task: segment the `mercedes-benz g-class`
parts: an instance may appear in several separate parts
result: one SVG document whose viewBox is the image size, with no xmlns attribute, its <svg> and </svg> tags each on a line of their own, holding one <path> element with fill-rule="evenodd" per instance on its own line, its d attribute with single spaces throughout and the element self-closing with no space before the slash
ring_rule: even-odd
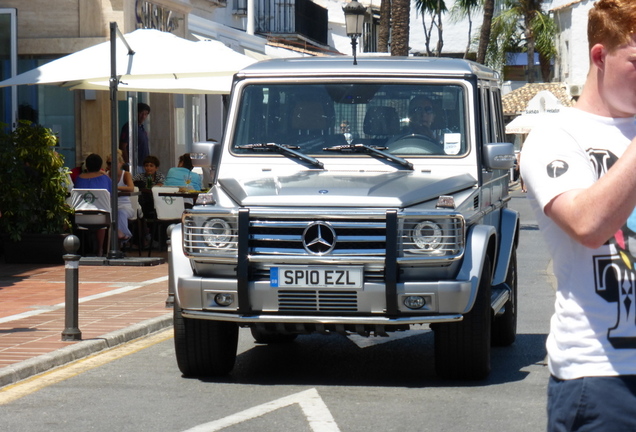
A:
<svg viewBox="0 0 636 432">
<path fill-rule="evenodd" d="M 507 208 L 510 170 L 515 160 L 513 145 L 505 142 L 498 74 L 476 63 L 454 59 L 404 58 L 360 58 L 355 66 L 350 58 L 313 58 L 269 60 L 249 66 L 235 76 L 224 138 L 218 145 L 210 145 L 211 190 L 198 196 L 195 207 L 185 210 L 181 223 L 171 231 L 170 286 L 174 293 L 175 346 L 179 368 L 187 377 L 230 373 L 235 362 L 239 327 L 248 327 L 258 343 L 291 342 L 299 335 L 317 332 L 380 336 L 422 325 L 433 329 L 437 373 L 444 378 L 482 379 L 490 372 L 491 345 L 510 345 L 516 337 L 516 248 L 519 228 L 518 213 Z"/>
</svg>

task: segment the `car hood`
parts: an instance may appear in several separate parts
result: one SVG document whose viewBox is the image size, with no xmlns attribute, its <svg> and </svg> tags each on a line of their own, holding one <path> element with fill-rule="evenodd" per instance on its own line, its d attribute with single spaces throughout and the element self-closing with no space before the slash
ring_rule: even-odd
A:
<svg viewBox="0 0 636 432">
<path fill-rule="evenodd" d="M 376 173 L 363 173 L 315 171 L 304 171 L 285 176 L 266 176 L 244 180 L 232 178 L 219 179 L 219 184 L 227 194 L 242 206 L 299 206 L 314 207 L 318 206 L 349 207 L 407 207 L 431 200 L 443 195 L 449 195 L 474 186 L 477 182 L 473 177 L 467 174 L 441 178 L 419 173 L 400 171 L 380 174 Z"/>
</svg>

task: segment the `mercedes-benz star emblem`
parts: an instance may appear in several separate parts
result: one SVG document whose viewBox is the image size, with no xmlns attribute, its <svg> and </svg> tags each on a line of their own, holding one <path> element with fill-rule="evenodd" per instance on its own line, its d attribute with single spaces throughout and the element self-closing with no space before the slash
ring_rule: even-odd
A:
<svg viewBox="0 0 636 432">
<path fill-rule="evenodd" d="M 336 234 L 334 229 L 326 222 L 314 222 L 307 227 L 304 231 L 302 240 L 305 250 L 310 253 L 316 255 L 323 255 L 329 253 L 334 249 L 336 242 Z"/>
</svg>

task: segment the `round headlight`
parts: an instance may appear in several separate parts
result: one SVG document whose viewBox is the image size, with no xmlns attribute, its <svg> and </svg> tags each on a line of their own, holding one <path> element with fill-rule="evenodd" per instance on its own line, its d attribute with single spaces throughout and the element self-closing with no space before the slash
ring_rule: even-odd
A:
<svg viewBox="0 0 636 432">
<path fill-rule="evenodd" d="M 232 240 L 232 230 L 230 224 L 225 220 L 218 218 L 212 218 L 203 223 L 202 233 L 204 242 L 210 247 L 219 248 L 227 247 Z"/>
<path fill-rule="evenodd" d="M 418 248 L 425 250 L 435 250 L 441 247 L 443 232 L 441 226 L 431 221 L 424 221 L 417 224 L 413 229 L 412 237 L 413 241 Z"/>
</svg>

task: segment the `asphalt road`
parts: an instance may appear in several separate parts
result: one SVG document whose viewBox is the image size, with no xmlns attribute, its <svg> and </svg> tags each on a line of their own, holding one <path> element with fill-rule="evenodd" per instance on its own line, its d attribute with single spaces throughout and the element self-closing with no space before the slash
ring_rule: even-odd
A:
<svg viewBox="0 0 636 432">
<path fill-rule="evenodd" d="M 236 367 L 229 377 L 212 380 L 186 379 L 181 377 L 174 358 L 173 342 L 168 332 L 59 371 L 60 379 L 53 373 L 33 381 L 30 388 L 16 386 L 10 389 L 17 396 L 0 407 L 3 431 L 187 431 L 311 431 L 315 432 L 422 431 L 475 431 L 494 430 L 527 432 L 545 430 L 545 409 L 548 372 L 545 363 L 545 341 L 554 298 L 548 260 L 541 237 L 523 195 L 515 194 L 510 205 L 522 214 L 521 243 L 518 251 L 519 269 L 519 317 L 517 341 L 510 347 L 493 349 L 492 372 L 488 380 L 466 383 L 440 380 L 434 373 L 433 334 L 424 328 L 385 338 L 371 338 L 312 335 L 299 337 L 292 345 L 266 346 L 255 344 L 248 330 L 241 330 Z"/>
</svg>

